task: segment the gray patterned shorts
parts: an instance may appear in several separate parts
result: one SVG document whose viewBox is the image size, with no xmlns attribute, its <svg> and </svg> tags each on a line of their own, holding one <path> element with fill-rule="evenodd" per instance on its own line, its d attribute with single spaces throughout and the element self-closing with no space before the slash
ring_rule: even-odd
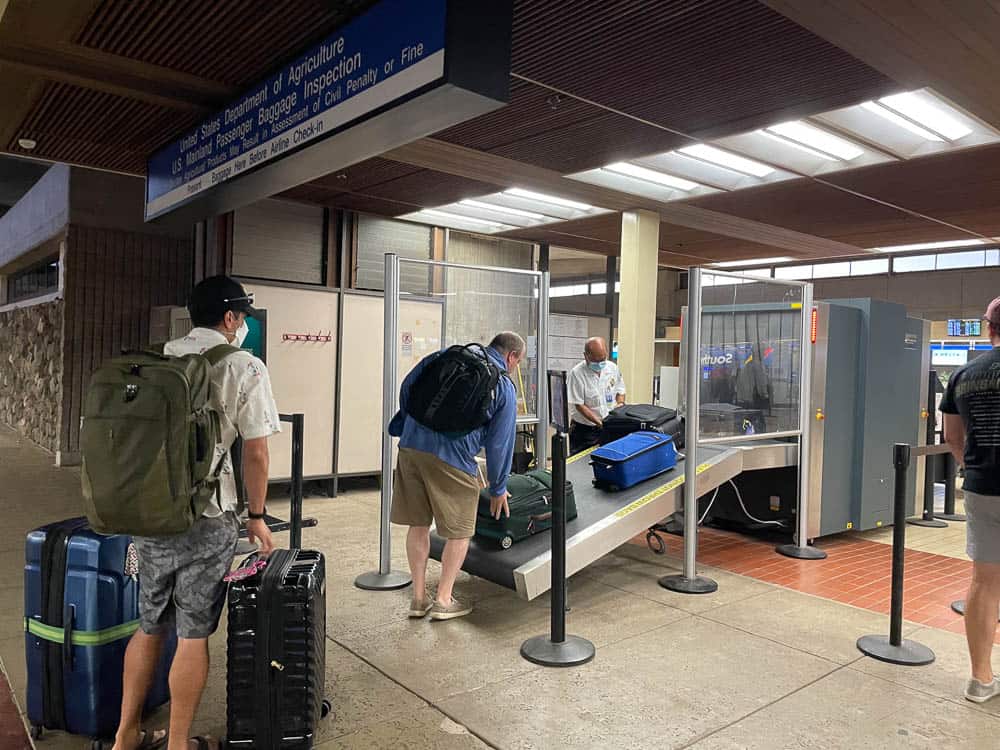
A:
<svg viewBox="0 0 1000 750">
<path fill-rule="evenodd" d="M 169 537 L 138 537 L 134 539 L 139 560 L 140 608 L 140 625 L 145 634 L 156 635 L 174 628 L 178 637 L 188 639 L 208 638 L 216 629 L 226 597 L 227 585 L 223 580 L 233 562 L 238 535 L 238 521 L 232 512 L 218 517 L 201 517 L 187 532 Z"/>
</svg>

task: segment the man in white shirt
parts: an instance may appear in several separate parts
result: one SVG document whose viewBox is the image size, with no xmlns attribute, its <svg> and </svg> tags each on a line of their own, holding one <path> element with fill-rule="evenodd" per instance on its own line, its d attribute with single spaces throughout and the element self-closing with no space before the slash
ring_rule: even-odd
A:
<svg viewBox="0 0 1000 750">
<path fill-rule="evenodd" d="M 122 710 L 114 750 L 152 749 L 168 741 L 168 750 L 212 747 L 205 738 L 187 738 L 208 675 L 209 657 L 207 638 L 216 630 L 227 590 L 223 578 L 232 565 L 238 536 L 238 494 L 229 450 L 238 436 L 243 439 L 243 471 L 249 517 L 245 524 L 251 541 L 257 540 L 265 557 L 273 548 L 271 533 L 264 519 L 269 466 L 268 437 L 281 431 L 266 365 L 246 350 L 230 352 L 212 368 L 210 398 L 221 423 L 213 472 L 219 470 L 219 491 L 200 518 L 186 532 L 170 537 L 135 537 L 140 579 L 140 627 L 128 645 L 125 661 Z M 260 315 L 252 306 L 253 298 L 237 281 L 223 275 L 204 279 L 193 289 L 188 308 L 195 328 L 186 336 L 166 344 L 163 352 L 170 357 L 204 353 L 223 343 L 239 348 L 248 333 L 246 318 Z M 144 732 L 140 727 L 143 705 L 159 659 L 164 636 L 171 629 L 179 641 L 169 676 L 171 701 L 169 734 Z"/>
<path fill-rule="evenodd" d="M 571 426 L 570 431 L 570 453 L 574 454 L 596 445 L 603 421 L 612 409 L 625 404 L 626 387 L 619 369 L 616 364 L 608 359 L 608 348 L 605 340 L 595 336 L 587 341 L 584 348 L 584 360 L 574 367 L 567 378 L 567 394 L 570 407 Z"/>
</svg>

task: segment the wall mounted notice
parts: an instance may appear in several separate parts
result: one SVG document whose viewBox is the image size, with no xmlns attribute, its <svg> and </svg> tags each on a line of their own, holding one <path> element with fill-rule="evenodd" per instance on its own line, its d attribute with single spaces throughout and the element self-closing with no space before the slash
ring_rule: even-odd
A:
<svg viewBox="0 0 1000 750">
<path fill-rule="evenodd" d="M 146 219 L 157 217 L 212 190 L 329 137 L 355 123 L 449 81 L 450 70 L 463 62 L 460 48 L 453 55 L 451 39 L 459 32 L 468 33 L 469 13 L 449 10 L 449 0 L 385 0 L 303 53 L 175 141 L 153 154 L 147 162 Z M 388 136 L 404 143 L 411 139 L 403 123 Z M 509 27 L 500 31 L 506 40 L 506 75 L 509 69 Z M 287 187 L 272 181 L 261 197 Z M 426 127 L 440 128 L 434 114 L 428 114 Z M 459 121 L 471 115 L 457 106 Z M 493 34 L 496 18 L 486 18 Z M 503 103 L 499 102 L 478 108 L 487 110 Z M 462 80 L 475 78 L 475 69 Z M 345 164 L 330 164 L 332 170 Z M 367 157 L 361 153 L 355 162 Z"/>
</svg>

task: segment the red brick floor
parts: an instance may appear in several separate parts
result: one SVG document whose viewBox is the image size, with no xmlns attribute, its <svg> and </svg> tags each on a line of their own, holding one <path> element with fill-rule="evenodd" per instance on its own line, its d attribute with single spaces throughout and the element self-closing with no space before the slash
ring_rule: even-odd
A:
<svg viewBox="0 0 1000 750">
<path fill-rule="evenodd" d="M 4 750 L 33 750 L 26 732 L 25 727 L 14 701 L 10 688 L 5 676 L 0 671 L 0 747 Z"/>
<path fill-rule="evenodd" d="M 892 546 L 843 535 L 824 539 L 817 545 L 829 554 L 825 560 L 797 560 L 776 554 L 773 544 L 734 533 L 705 528 L 699 532 L 698 559 L 701 563 L 806 593 L 886 614 L 890 611 Z M 971 561 L 908 549 L 904 559 L 904 619 L 958 633 L 964 633 L 962 617 L 951 610 L 950 602 L 965 598 L 972 571 Z M 679 557 L 683 555 L 683 538 L 663 534 L 667 547 L 666 554 Z M 633 543 L 645 546 L 645 534 L 632 539 Z"/>
</svg>

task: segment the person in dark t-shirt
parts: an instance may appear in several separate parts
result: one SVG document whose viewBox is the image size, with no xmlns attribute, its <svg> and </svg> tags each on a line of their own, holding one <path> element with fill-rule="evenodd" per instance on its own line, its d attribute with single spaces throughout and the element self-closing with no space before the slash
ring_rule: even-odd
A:
<svg viewBox="0 0 1000 750">
<path fill-rule="evenodd" d="M 965 695 L 968 700 L 982 703 L 1000 694 L 1000 681 L 992 674 L 991 657 L 998 620 L 997 613 L 1000 606 L 1000 296 L 988 305 L 984 318 L 989 328 L 992 351 L 975 359 L 952 375 L 940 406 L 944 419 L 944 437 L 957 461 L 965 467 L 964 495 L 967 520 L 967 553 L 974 563 L 973 578 L 966 602 L 965 625 L 973 675 L 967 684 Z"/>
</svg>

